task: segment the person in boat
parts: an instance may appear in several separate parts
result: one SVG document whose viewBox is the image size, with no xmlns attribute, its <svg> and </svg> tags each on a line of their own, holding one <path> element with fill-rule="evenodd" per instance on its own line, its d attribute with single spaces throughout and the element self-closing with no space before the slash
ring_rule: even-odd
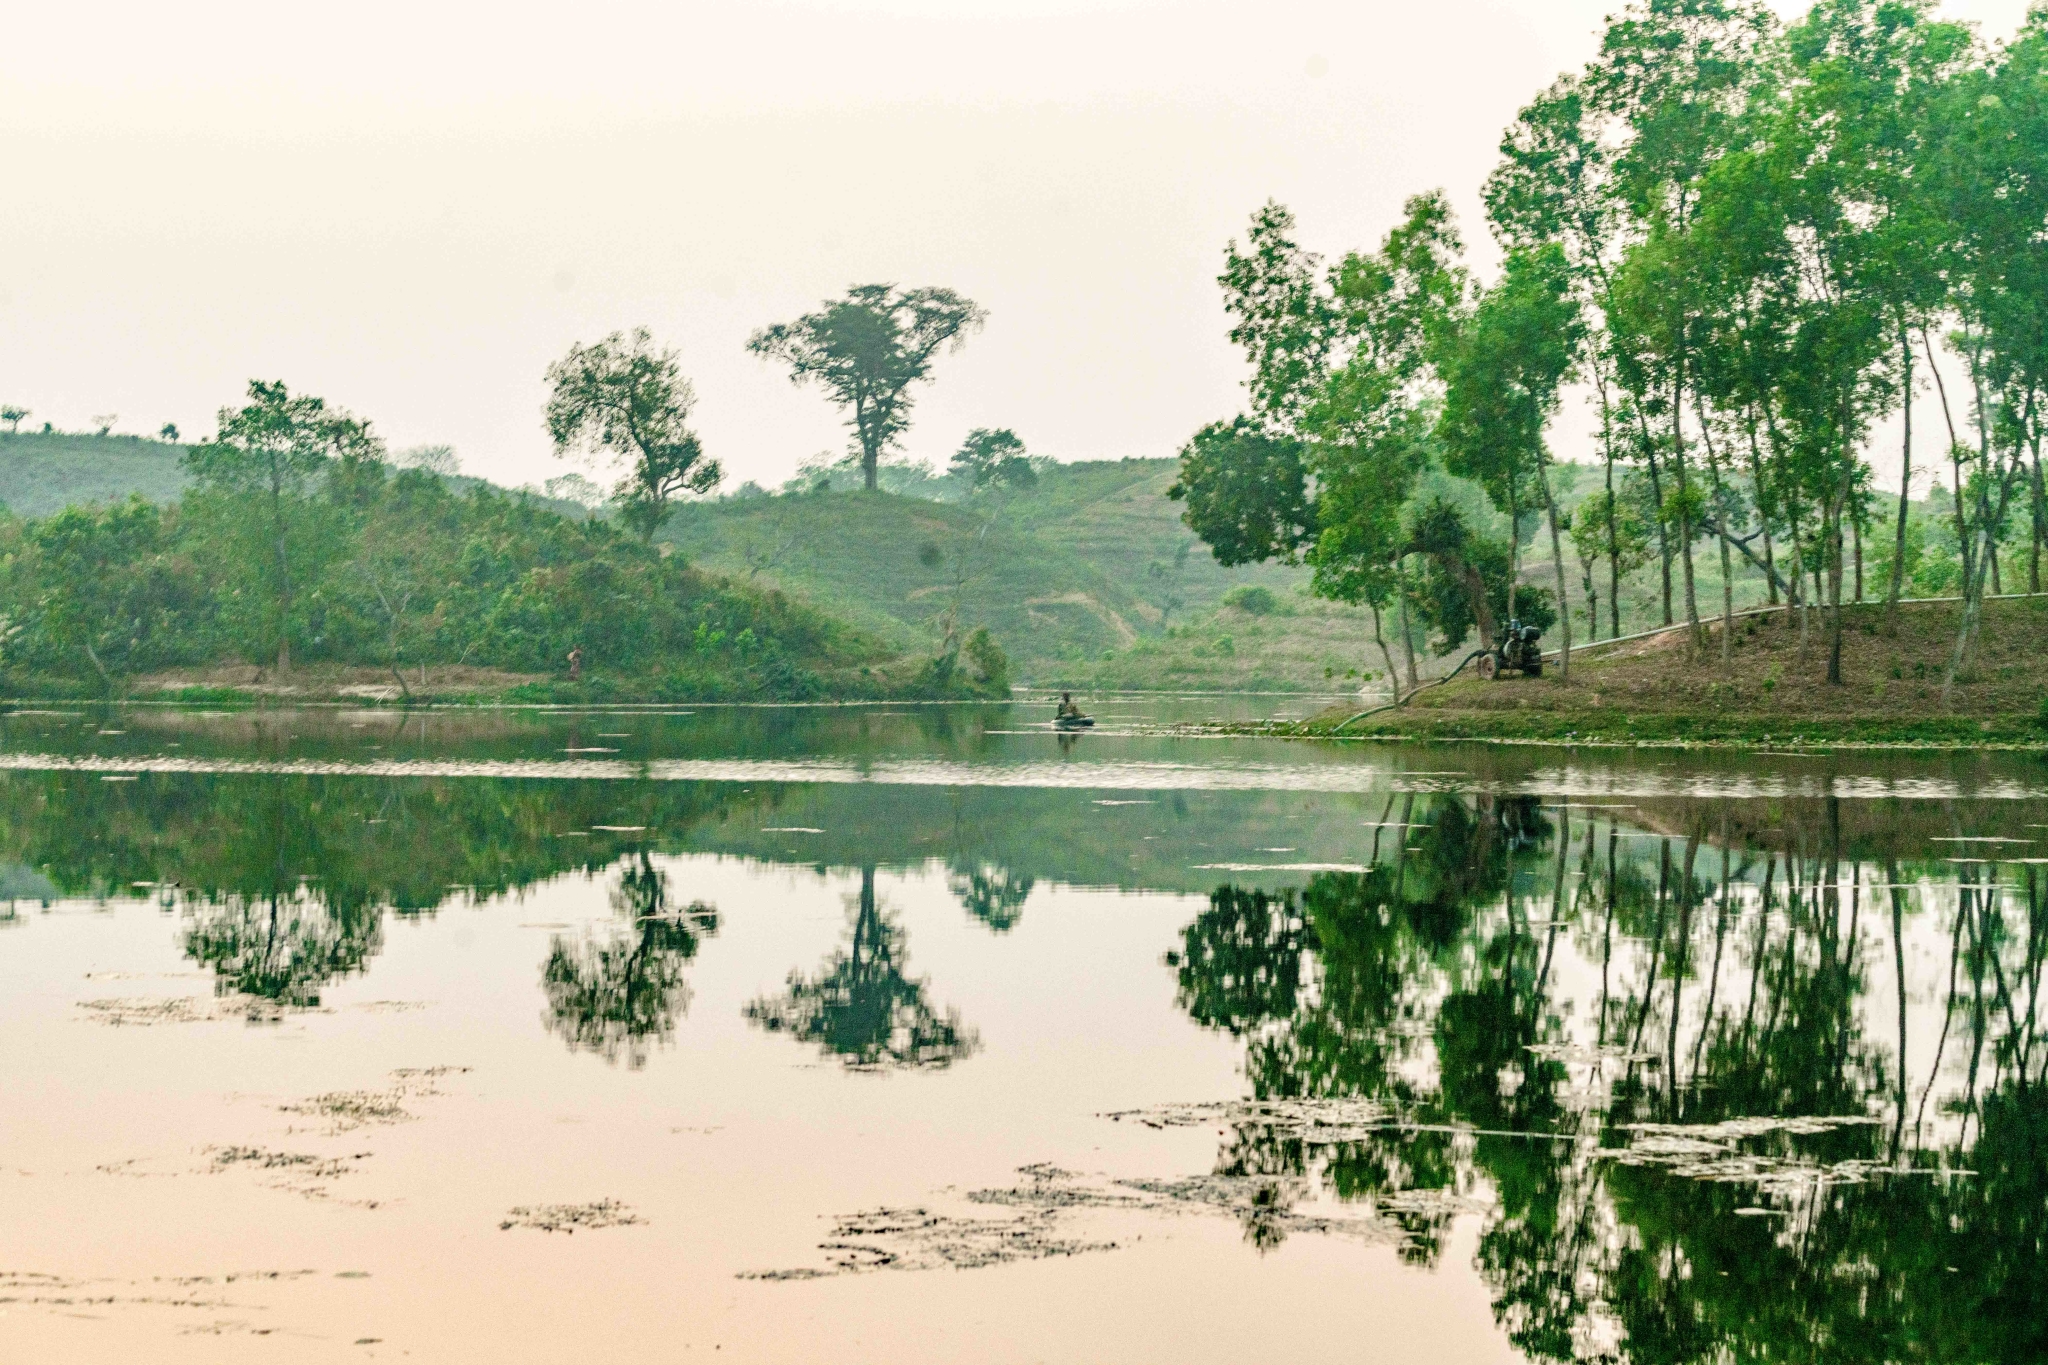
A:
<svg viewBox="0 0 2048 1365">
<path fill-rule="evenodd" d="M 1070 692 L 1063 692 L 1056 713 L 1056 720 L 1064 721 L 1081 719 L 1083 714 L 1078 706 L 1073 700 Z"/>
</svg>

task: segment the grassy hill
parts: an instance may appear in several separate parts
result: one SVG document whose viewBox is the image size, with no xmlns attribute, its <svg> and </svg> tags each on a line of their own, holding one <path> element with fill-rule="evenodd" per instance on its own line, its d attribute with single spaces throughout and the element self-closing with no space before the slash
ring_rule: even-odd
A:
<svg viewBox="0 0 2048 1365">
<path fill-rule="evenodd" d="M 74 505 L 120 501 L 135 493 L 159 505 L 179 499 L 190 481 L 179 463 L 187 446 L 139 436 L 80 433 L 0 433 L 0 506 L 23 518 L 43 517 Z M 578 518 L 589 514 L 580 504 L 534 495 L 536 501 L 563 515 Z M 462 493 L 489 481 L 459 474 L 445 480 L 452 491 Z"/>
<path fill-rule="evenodd" d="M 188 481 L 178 462 L 186 447 L 142 437 L 64 433 L 0 434 L 0 505 L 22 517 L 43 517 L 74 504 L 117 501 L 136 493 L 153 502 L 169 502 L 180 496 Z"/>
<path fill-rule="evenodd" d="M 952 611 L 965 626 L 986 625 L 1009 654 L 1018 680 L 1046 685 L 1313 688 L 1327 685 L 1324 670 L 1334 660 L 1358 658 L 1358 642 L 1370 637 L 1367 614 L 1302 598 L 1307 571 L 1276 566 L 1222 567 L 1179 521 L 1181 505 L 1166 498 L 1177 462 L 1135 459 L 1058 465 L 1043 471 L 1035 488 L 1001 497 L 952 504 L 887 493 L 807 492 L 693 504 L 681 510 L 663 536 L 705 569 L 773 584 L 908 649 L 928 646 Z M 1222 602 L 1233 587 L 1263 585 L 1294 612 L 1252 624 Z M 1232 653 L 1212 648 L 1218 636 L 1235 633 Z"/>
</svg>

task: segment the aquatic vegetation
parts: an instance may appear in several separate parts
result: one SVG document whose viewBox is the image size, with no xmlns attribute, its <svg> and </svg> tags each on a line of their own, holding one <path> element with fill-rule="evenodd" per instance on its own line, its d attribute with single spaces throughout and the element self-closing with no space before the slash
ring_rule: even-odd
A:
<svg viewBox="0 0 2048 1365">
<path fill-rule="evenodd" d="M 601 1199 L 592 1203 L 577 1205 L 562 1204 L 513 1207 L 499 1224 L 500 1230 L 523 1228 L 549 1233 L 560 1232 L 572 1235 L 579 1230 L 592 1230 L 641 1224 L 645 1221 L 624 1204 L 612 1199 Z"/>
</svg>

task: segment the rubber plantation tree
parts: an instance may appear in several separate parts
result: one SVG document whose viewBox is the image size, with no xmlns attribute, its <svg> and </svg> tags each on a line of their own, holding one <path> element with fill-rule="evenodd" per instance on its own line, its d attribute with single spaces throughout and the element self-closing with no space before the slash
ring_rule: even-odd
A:
<svg viewBox="0 0 2048 1365">
<path fill-rule="evenodd" d="M 1600 549 L 1583 514 L 1573 519 L 1573 536 L 1583 564 L 1589 601 L 1595 593 L 1590 556 L 1606 559 L 1612 634 L 1620 635 L 1619 604 L 1625 549 L 1616 471 L 1624 412 L 1619 409 L 1613 348 L 1606 323 L 1622 209 L 1613 191 L 1612 151 L 1600 139 L 1584 76 L 1566 75 L 1522 109 L 1500 143 L 1501 161 L 1483 189 L 1488 219 L 1496 239 L 1509 251 L 1532 251 L 1554 246 L 1563 253 L 1586 332 L 1579 359 L 1582 374 L 1593 383 L 1598 403 L 1604 481 L 1598 509 L 1606 544 Z M 1598 619 L 1589 616 L 1590 633 L 1598 639 Z"/>
<path fill-rule="evenodd" d="M 1399 675 L 1385 637 L 1382 613 L 1390 605 L 1398 609 L 1409 686 L 1417 685 L 1411 614 L 1421 585 L 1410 559 L 1437 561 L 1453 598 L 1475 577 L 1464 528 L 1417 539 L 1421 515 L 1411 504 L 1418 477 L 1434 460 L 1431 432 L 1439 385 L 1430 362 L 1434 346 L 1465 296 L 1466 280 L 1456 261 L 1462 248 L 1442 194 L 1416 195 L 1377 252 L 1350 253 L 1324 278 L 1318 260 L 1292 241 L 1293 217 L 1272 203 L 1255 214 L 1245 249 L 1230 244 L 1220 282 L 1236 324 L 1231 334 L 1253 363 L 1248 387 L 1254 412 L 1203 428 L 1182 452 L 1180 476 L 1168 495 L 1188 502 L 1184 520 L 1224 564 L 1307 561 L 1314 569 L 1311 591 L 1328 599 L 1369 605 L 1390 680 Z M 1490 605 L 1484 599 L 1458 609 L 1483 628 L 1492 644 Z M 1452 617 L 1435 612 L 1431 620 L 1454 644 L 1471 628 L 1450 629 Z"/>
<path fill-rule="evenodd" d="M 818 383 L 843 410 L 858 442 L 865 490 L 875 492 L 881 456 L 899 441 L 909 425 L 915 385 L 928 381 L 939 352 L 959 348 L 986 320 L 985 310 L 951 290 L 934 286 L 901 291 L 891 283 L 853 286 L 842 299 L 827 301 L 819 311 L 757 331 L 746 344 L 749 352 L 788 364 L 794 384 Z"/>
<path fill-rule="evenodd" d="M 679 496 L 710 492 L 722 478 L 720 462 L 706 457 L 699 439 L 686 423 L 695 401 L 694 387 L 680 373 L 677 352 L 657 349 L 648 330 L 640 328 L 629 334 L 614 333 L 591 345 L 576 344 L 545 372 L 550 390 L 545 412 L 546 426 L 558 457 L 578 452 L 625 465 L 625 474 L 614 491 L 613 502 L 622 521 L 649 543 L 667 520 Z"/>
<path fill-rule="evenodd" d="M 1509 612 L 1513 613 L 1520 515 L 1535 497 L 1547 511 L 1562 639 L 1560 673 L 1569 680 L 1571 632 L 1559 515 L 1551 484 L 1544 430 L 1557 408 L 1560 388 L 1572 369 L 1584 330 L 1564 250 L 1554 245 L 1510 252 L 1502 279 L 1481 297 L 1462 328 L 1445 342 L 1439 367 L 1447 387 L 1437 432 L 1448 471 L 1476 480 L 1510 520 Z"/>
<path fill-rule="evenodd" d="M 1457 262 L 1463 248 L 1444 195 L 1432 192 L 1411 197 L 1376 253 L 1348 253 L 1332 273 L 1330 312 L 1337 330 L 1331 349 L 1336 363 L 1307 411 L 1311 468 L 1318 486 L 1317 533 L 1305 556 L 1314 569 L 1311 586 L 1316 595 L 1372 608 L 1376 641 L 1394 677 L 1380 616 L 1385 606 L 1397 607 L 1410 688 L 1418 685 L 1409 609 L 1417 585 L 1408 560 L 1434 558 L 1459 585 L 1479 582 L 1461 553 L 1467 542 L 1463 526 L 1433 539 L 1416 534 L 1426 517 L 1411 506 L 1417 481 L 1435 459 L 1431 427 L 1441 385 L 1431 363 L 1468 292 L 1468 280 Z M 1470 610 L 1491 645 L 1497 642 L 1483 589 Z M 1465 630 L 1450 630 L 1441 613 L 1427 613 L 1454 647 Z"/>
<path fill-rule="evenodd" d="M 219 410 L 217 432 L 210 440 L 186 450 L 180 460 L 202 492 L 222 493 L 235 508 L 236 531 L 258 535 L 264 543 L 252 566 L 269 579 L 267 596 L 275 614 L 270 626 L 279 674 L 290 669 L 297 558 L 316 551 L 319 539 L 306 518 L 309 489 L 337 461 L 375 461 L 382 457 L 383 445 L 364 422 L 312 395 L 292 395 L 283 382 L 250 381 L 246 406 Z M 240 515 L 242 507 L 253 511 L 253 517 Z"/>
<path fill-rule="evenodd" d="M 1951 209 L 1954 226 L 1950 281 L 1959 324 L 1948 343 L 1965 364 L 1970 387 L 1968 409 L 1974 439 L 1967 445 L 1952 436 L 1964 543 L 1963 613 L 1944 686 L 1944 697 L 1971 667 L 1998 530 L 2031 469 L 2038 480 L 2048 397 L 2048 321 L 2040 302 L 2048 293 L 2048 241 L 2040 227 L 2048 218 L 2048 13 L 2036 6 L 2015 38 L 1987 64 L 1959 75 L 1943 103 L 1944 144 L 1939 158 L 1938 191 Z"/>
<path fill-rule="evenodd" d="M 1670 569 L 1673 556 L 1680 558 L 1686 588 L 1687 620 L 1696 642 L 1699 632 L 1692 552 L 1693 508 L 1684 425 L 1692 369 L 1690 320 L 1682 304 L 1658 278 L 1671 272 L 1674 241 L 1689 230 L 1698 205 L 1698 178 L 1745 133 L 1743 120 L 1753 89 L 1767 74 L 1761 55 L 1776 26 L 1769 10 L 1754 0 L 1639 0 L 1607 25 L 1600 54 L 1586 71 L 1585 96 L 1610 155 L 1610 192 L 1620 208 L 1621 265 L 1612 282 L 1614 296 L 1606 318 L 1617 380 L 1626 394 L 1657 501 L 1677 516 L 1658 520 L 1665 625 L 1672 622 Z M 1652 433 L 1653 418 L 1665 429 Z"/>
</svg>

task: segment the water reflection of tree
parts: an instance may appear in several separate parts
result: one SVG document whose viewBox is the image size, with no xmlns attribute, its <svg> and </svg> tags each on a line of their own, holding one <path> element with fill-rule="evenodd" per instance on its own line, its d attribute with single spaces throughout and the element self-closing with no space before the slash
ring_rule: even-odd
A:
<svg viewBox="0 0 2048 1365">
<path fill-rule="evenodd" d="M 1024 905 L 1035 885 L 1035 878 L 998 865 L 970 864 L 955 867 L 949 877 L 949 887 L 971 916 L 996 933 L 1006 933 L 1019 922 Z"/>
<path fill-rule="evenodd" d="M 653 1046 L 672 1042 L 677 1019 L 686 1011 L 690 997 L 684 971 L 703 939 L 717 933 L 717 909 L 701 901 L 678 907 L 671 903 L 668 874 L 642 849 L 627 860 L 610 895 L 611 904 L 625 922 L 623 932 L 577 940 L 555 935 L 541 974 L 547 1009 L 543 1022 L 575 1051 L 589 1051 L 614 1064 L 623 1056 L 632 1069 L 643 1067 Z"/>
<path fill-rule="evenodd" d="M 182 947 L 189 959 L 212 970 L 217 995 L 239 994 L 291 1007 L 318 1006 L 321 989 L 332 980 L 361 971 L 383 945 L 381 908 L 363 903 L 333 903 L 308 886 L 294 884 L 257 895 L 230 894 L 186 904 L 189 917 Z"/>
<path fill-rule="evenodd" d="M 859 893 L 848 901 L 853 920 L 848 943 L 833 953 L 813 977 L 792 971 L 782 996 L 760 998 L 747 1005 L 747 1019 L 770 1033 L 784 1033 L 836 1055 L 849 1067 L 863 1069 L 937 1069 L 971 1056 L 979 1047 L 978 1033 L 962 1024 L 956 1010 L 937 1011 L 927 1000 L 925 982 L 908 978 L 905 933 L 880 907 L 875 887 L 875 868 L 863 867 Z"/>
<path fill-rule="evenodd" d="M 334 979 L 364 970 L 383 944 L 381 903 L 353 883 L 328 884 L 307 870 L 319 866 L 324 830 L 290 806 L 273 784 L 247 791 L 233 824 L 215 837 L 234 848 L 233 876 L 185 889 L 183 951 L 194 962 L 212 970 L 217 995 L 240 995 L 297 1009 L 319 1005 L 322 988 Z"/>
<path fill-rule="evenodd" d="M 1788 821 L 1783 846 L 1764 849 L 1702 822 L 1656 837 L 1549 817 L 1529 803 L 1441 800 L 1383 822 L 1406 835 L 1361 874 L 1320 874 L 1296 897 L 1222 886 L 1171 955 L 1182 1005 L 1197 1022 L 1242 1036 L 1254 1095 L 1374 1099 L 1402 1121 L 1357 1141 L 1311 1144 L 1268 1125 L 1238 1124 L 1217 1156 L 1220 1174 L 1313 1177 L 1339 1198 L 1376 1202 L 1408 1231 L 1406 1256 L 1426 1263 L 1441 1256 L 1447 1216 L 1417 1194 L 1486 1192 L 1490 1205 L 1475 1254 L 1510 1342 L 1533 1358 L 1672 1361 L 1762 1359 L 2048 1359 L 2048 1098 L 2048 1046 L 2038 1005 L 2048 946 L 2048 918 L 2033 877 L 1996 887 L 1986 869 L 1944 864 L 1862 866 L 1831 804 Z M 1886 1120 L 1746 1140 L 1741 1150 L 1763 1161 L 1796 1157 L 1802 1170 L 1850 1172 L 1800 1188 L 1697 1179 L 1610 1159 L 1630 1123 L 1707 1124 L 1750 1117 L 1874 1115 Z M 1909 882 L 1931 869 L 1956 886 L 1945 961 L 1912 977 L 1904 944 Z M 1932 1069 L 1910 1087 L 1905 1074 L 1909 1023 L 1902 980 L 1917 998 L 1945 999 Z M 1591 987 L 1561 994 L 1556 966 L 1563 945 L 1574 952 Z M 1869 1009 L 1877 977 L 1899 1007 L 1882 1022 Z"/>
</svg>

